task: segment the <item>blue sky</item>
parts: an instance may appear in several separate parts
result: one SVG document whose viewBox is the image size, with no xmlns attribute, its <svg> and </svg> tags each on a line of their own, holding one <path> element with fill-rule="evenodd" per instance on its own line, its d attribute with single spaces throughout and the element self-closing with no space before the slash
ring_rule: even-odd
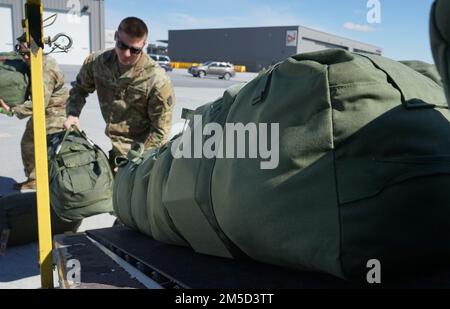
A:
<svg viewBox="0 0 450 309">
<path fill-rule="evenodd" d="M 381 24 L 369 24 L 367 20 L 367 14 L 369 10 L 367 6 L 368 0 L 342 0 L 338 1 L 324 0 L 211 0 L 132 0 L 128 1 L 118 0 L 105 0 L 105 7 L 106 28 L 115 29 L 122 18 L 129 16 L 136 16 L 143 19 L 150 27 L 150 42 L 168 38 L 168 30 L 183 29 L 238 27 L 271 26 L 300 25 L 305 26 L 379 46 L 383 49 L 385 56 L 399 60 L 404 59 L 415 59 L 432 62 L 432 57 L 429 45 L 428 22 L 430 7 L 434 0 L 379 0 L 381 4 Z"/>
</svg>

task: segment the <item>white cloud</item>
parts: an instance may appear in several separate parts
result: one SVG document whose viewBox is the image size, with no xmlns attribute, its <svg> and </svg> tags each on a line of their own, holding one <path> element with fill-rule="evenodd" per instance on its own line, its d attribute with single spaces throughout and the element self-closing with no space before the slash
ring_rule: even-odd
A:
<svg viewBox="0 0 450 309">
<path fill-rule="evenodd" d="M 373 32 L 377 30 L 371 26 L 367 25 L 356 24 L 352 22 L 345 22 L 343 26 L 344 28 L 349 30 L 363 32 Z"/>
<path fill-rule="evenodd" d="M 247 16 L 222 16 L 198 17 L 184 13 L 171 13 L 169 19 L 169 27 L 180 29 L 199 28 L 219 28 L 248 27 L 271 26 L 299 25 L 302 23 L 297 16 L 290 14 L 287 9 L 275 8 L 267 6 L 251 10 Z"/>
<path fill-rule="evenodd" d="M 199 25 L 205 22 L 201 20 L 201 19 L 188 14 L 182 13 L 173 13 L 169 15 L 170 19 L 170 23 L 173 24 L 185 25 L 189 27 L 194 27 Z"/>
</svg>

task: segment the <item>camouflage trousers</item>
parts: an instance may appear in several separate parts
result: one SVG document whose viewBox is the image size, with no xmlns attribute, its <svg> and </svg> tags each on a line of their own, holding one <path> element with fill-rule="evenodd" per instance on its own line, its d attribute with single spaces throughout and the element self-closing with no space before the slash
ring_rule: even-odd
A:
<svg viewBox="0 0 450 309">
<path fill-rule="evenodd" d="M 34 119 L 30 118 L 27 123 L 24 133 L 21 140 L 21 152 L 22 160 L 24 168 L 24 173 L 28 179 L 36 179 L 35 170 L 34 143 L 34 139 L 33 120 Z M 62 125 L 64 118 L 59 119 L 55 119 L 52 123 L 59 124 L 47 129 L 47 134 L 50 134 L 58 132 L 62 130 Z"/>
<path fill-rule="evenodd" d="M 21 152 L 24 169 L 25 174 L 28 179 L 36 179 L 35 172 L 35 168 L 34 147 L 33 124 L 32 119 L 29 119 L 26 125 L 26 128 L 21 141 Z"/>
</svg>

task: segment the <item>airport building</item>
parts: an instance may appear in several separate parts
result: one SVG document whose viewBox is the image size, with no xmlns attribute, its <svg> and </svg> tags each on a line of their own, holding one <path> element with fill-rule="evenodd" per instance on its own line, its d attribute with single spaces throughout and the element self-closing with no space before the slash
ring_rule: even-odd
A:
<svg viewBox="0 0 450 309">
<path fill-rule="evenodd" d="M 284 26 L 278 27 L 232 28 L 217 29 L 169 30 L 168 51 L 172 61 L 183 62 L 194 62 L 219 61 L 230 62 L 237 65 L 245 65 L 248 71 L 257 72 L 263 68 L 296 54 L 317 51 L 332 48 L 338 48 L 354 52 L 362 52 L 381 55 L 383 50 L 379 47 L 301 26 Z"/>
<path fill-rule="evenodd" d="M 43 0 L 44 12 L 44 19 L 57 14 L 56 20 L 50 19 L 43 24 L 52 24 L 44 29 L 44 36 L 53 36 L 58 33 L 64 33 L 70 36 L 73 41 L 73 45 L 69 53 L 58 53 L 52 54 L 61 65 L 81 65 L 85 59 L 90 53 L 104 48 L 105 37 L 104 4 L 104 0 Z M 22 21 L 25 17 L 24 10 L 24 6 L 27 0 L 0 0 L 0 29 L 2 29 L 2 34 L 0 37 L 0 52 L 13 51 L 15 43 L 15 39 L 23 33 Z M 48 51 L 48 46 L 44 51 Z"/>
</svg>

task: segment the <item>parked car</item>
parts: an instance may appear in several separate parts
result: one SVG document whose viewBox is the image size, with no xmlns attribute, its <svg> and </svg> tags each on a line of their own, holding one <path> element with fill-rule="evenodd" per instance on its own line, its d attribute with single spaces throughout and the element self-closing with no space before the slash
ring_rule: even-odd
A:
<svg viewBox="0 0 450 309">
<path fill-rule="evenodd" d="M 165 55 L 149 54 L 149 56 L 161 66 L 166 72 L 168 71 L 172 71 L 173 69 L 171 65 L 171 61 L 169 57 Z"/>
<path fill-rule="evenodd" d="M 187 71 L 195 77 L 203 78 L 208 75 L 215 75 L 222 79 L 227 80 L 236 75 L 233 64 L 227 62 L 209 61 L 196 66 L 191 66 Z"/>
</svg>

